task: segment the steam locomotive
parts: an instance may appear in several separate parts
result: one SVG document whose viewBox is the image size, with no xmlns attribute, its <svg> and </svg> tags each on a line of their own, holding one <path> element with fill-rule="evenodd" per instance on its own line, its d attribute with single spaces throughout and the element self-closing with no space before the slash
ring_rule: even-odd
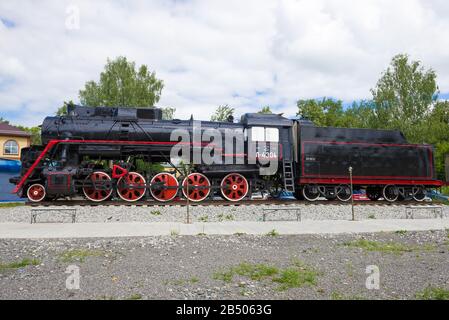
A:
<svg viewBox="0 0 449 320">
<path fill-rule="evenodd" d="M 424 201 L 426 189 L 440 187 L 444 183 L 436 178 L 432 146 L 409 144 L 400 131 L 318 127 L 309 121 L 288 119 L 278 114 L 244 114 L 239 122 L 222 122 L 186 120 L 163 120 L 161 108 L 147 108 L 87 107 L 71 105 L 67 115 L 46 117 L 41 125 L 42 145 L 22 149 L 21 158 L 22 166 L 21 175 L 10 180 L 16 186 L 13 192 L 34 202 L 82 195 L 93 203 L 115 198 L 133 202 L 149 198 L 162 202 L 183 198 L 198 202 L 218 196 L 230 201 L 250 199 L 255 192 L 275 196 L 282 190 L 292 192 L 298 200 L 315 201 L 322 197 L 331 200 L 350 201 L 353 190 L 365 190 L 368 198 L 373 201 L 382 198 L 390 202 L 406 199 Z M 172 165 L 173 171 L 155 172 L 151 166 L 141 167 L 138 162 L 146 164 L 163 163 Z M 173 152 L 174 148 L 179 148 L 177 163 Z"/>
</svg>

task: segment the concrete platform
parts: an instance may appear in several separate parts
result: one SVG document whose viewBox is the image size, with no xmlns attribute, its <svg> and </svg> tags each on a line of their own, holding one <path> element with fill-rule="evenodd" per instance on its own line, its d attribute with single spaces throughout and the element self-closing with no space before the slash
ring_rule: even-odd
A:
<svg viewBox="0 0 449 320">
<path fill-rule="evenodd" d="M 293 234 L 331 234 L 354 233 L 389 232 L 402 230 L 411 231 L 441 230 L 449 229 L 449 218 L 442 219 L 417 219 L 413 220 L 399 219 L 351 221 L 339 220 L 322 220 L 318 221 L 310 220 L 299 222 L 255 222 L 243 221 L 208 223 L 196 223 L 190 224 L 161 222 L 147 223 L 134 222 L 86 223 L 39 223 L 35 224 L 19 223 L 0 223 L 0 238 L 79 238 L 102 237 L 130 237 L 155 236 L 175 234 L 184 235 L 195 235 L 202 233 L 213 235 L 231 235 L 237 233 L 243 233 L 257 235 L 265 234 L 274 229 L 280 234 L 286 235 Z"/>
</svg>

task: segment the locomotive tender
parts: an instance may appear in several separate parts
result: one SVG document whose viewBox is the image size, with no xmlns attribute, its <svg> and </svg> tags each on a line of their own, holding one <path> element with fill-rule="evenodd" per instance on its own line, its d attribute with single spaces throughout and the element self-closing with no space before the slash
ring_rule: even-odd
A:
<svg viewBox="0 0 449 320">
<path fill-rule="evenodd" d="M 157 201 L 166 202 L 181 196 L 197 203 L 217 194 L 230 201 L 238 201 L 250 196 L 254 192 L 275 193 L 281 189 L 292 192 L 297 199 L 314 201 L 322 197 L 331 200 L 347 201 L 351 199 L 350 179 L 348 169 L 352 168 L 352 181 L 354 190 L 365 189 L 368 198 L 374 201 L 382 198 L 391 202 L 406 199 L 424 200 L 426 189 L 440 187 L 444 183 L 436 178 L 432 145 L 410 145 L 399 131 L 362 129 L 326 128 L 316 127 L 309 121 L 288 119 L 277 114 L 244 114 L 239 123 L 201 121 L 200 135 L 211 129 L 224 136 L 232 135 L 231 149 L 213 148 L 214 163 L 196 162 L 190 167 L 191 173 L 182 172 L 174 165 L 171 152 L 174 146 L 188 144 L 190 158 L 215 144 L 223 146 L 226 142 L 215 139 L 197 142 L 193 137 L 186 141 L 173 139 L 173 132 L 181 129 L 195 137 L 195 120 L 162 120 L 161 108 L 128 108 L 69 106 L 67 115 L 46 117 L 41 125 L 42 145 L 22 149 L 22 166 L 21 175 L 10 180 L 15 186 L 14 192 L 33 202 L 82 195 L 91 201 L 98 202 L 113 198 L 134 202 L 150 196 Z M 181 173 L 177 175 L 167 172 L 154 173 L 149 170 L 138 170 L 137 161 L 149 163 L 170 163 Z M 261 175 L 262 169 L 267 168 L 267 161 L 277 169 L 266 175 Z"/>
</svg>

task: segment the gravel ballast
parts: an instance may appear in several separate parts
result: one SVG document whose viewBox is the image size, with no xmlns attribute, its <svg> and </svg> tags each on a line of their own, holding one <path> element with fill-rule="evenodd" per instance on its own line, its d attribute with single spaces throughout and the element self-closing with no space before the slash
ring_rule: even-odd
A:
<svg viewBox="0 0 449 320">
<path fill-rule="evenodd" d="M 244 235 L 222 236 L 168 236 L 137 238 L 22 240 L 5 239 L 0 241 L 1 266 L 0 271 L 0 299 L 416 299 L 427 288 L 438 288 L 449 289 L 449 247 L 447 231 L 405 232 L 350 235 L 328 235 L 256 236 Z M 309 281 L 300 286 L 287 286 L 281 281 L 286 270 L 311 273 Z M 79 267 L 80 277 L 80 289 L 66 289 L 67 267 Z M 373 265 L 379 268 L 379 290 L 366 288 L 367 267 Z M 252 266 L 261 266 L 273 273 L 259 278 L 242 272 Z M 23 267 L 16 264 L 21 261 L 28 261 Z"/>
<path fill-rule="evenodd" d="M 294 204 L 290 205 L 253 205 L 231 206 L 190 206 L 190 222 L 250 221 L 262 221 L 264 212 L 267 213 L 267 220 L 297 220 L 297 212 L 293 210 L 272 211 L 268 212 L 263 209 L 277 209 L 300 208 L 302 220 L 348 220 L 352 218 L 351 206 L 346 204 L 338 205 L 331 205 L 319 204 L 315 205 Z M 69 206 L 51 207 L 55 209 L 76 208 L 76 222 L 186 222 L 186 207 L 180 206 Z M 355 210 L 356 220 L 377 219 L 406 219 L 405 205 L 356 205 Z M 29 222 L 31 209 L 28 205 L 11 208 L 0 208 L 0 222 Z M 40 214 L 39 221 L 46 222 L 71 222 L 71 215 L 56 211 L 49 211 Z M 436 213 L 432 210 L 418 209 L 413 211 L 414 218 L 434 218 Z M 442 206 L 444 216 L 449 218 L 449 206 Z"/>
</svg>

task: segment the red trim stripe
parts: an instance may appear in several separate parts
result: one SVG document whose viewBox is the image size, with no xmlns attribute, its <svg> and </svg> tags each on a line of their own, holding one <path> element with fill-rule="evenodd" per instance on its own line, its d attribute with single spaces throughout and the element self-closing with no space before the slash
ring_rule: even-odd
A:
<svg viewBox="0 0 449 320">
<path fill-rule="evenodd" d="M 45 156 L 55 145 L 64 143 L 65 144 L 77 143 L 84 144 L 104 144 L 139 145 L 173 145 L 180 144 L 199 145 L 203 146 L 211 144 L 209 143 L 192 143 L 172 141 L 167 142 L 157 141 L 129 141 L 107 140 L 83 140 L 70 139 L 66 140 L 50 140 L 44 149 L 35 161 L 27 171 L 13 190 L 12 193 L 17 193 L 22 188 L 26 181 L 41 161 Z"/>
<path fill-rule="evenodd" d="M 397 185 L 420 185 L 433 186 L 438 187 L 444 185 L 443 181 L 437 180 L 416 180 L 394 179 L 363 179 L 353 178 L 353 185 L 390 185 L 388 184 Z M 346 184 L 350 184 L 350 178 L 341 178 L 337 179 L 331 178 L 301 178 L 297 181 L 299 185 L 310 184 L 328 184 L 333 185 Z"/>
</svg>

